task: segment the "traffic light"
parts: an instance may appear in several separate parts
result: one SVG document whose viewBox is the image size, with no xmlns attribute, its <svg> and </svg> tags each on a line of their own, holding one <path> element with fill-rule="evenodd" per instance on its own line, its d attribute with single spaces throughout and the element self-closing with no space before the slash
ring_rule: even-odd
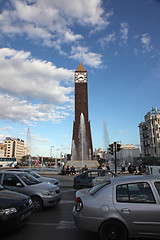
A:
<svg viewBox="0 0 160 240">
<path fill-rule="evenodd" d="M 121 149 L 121 144 L 117 143 L 117 151 L 118 153 Z"/>
<path fill-rule="evenodd" d="M 113 155 L 113 144 L 110 144 L 109 147 L 109 154 Z"/>
</svg>

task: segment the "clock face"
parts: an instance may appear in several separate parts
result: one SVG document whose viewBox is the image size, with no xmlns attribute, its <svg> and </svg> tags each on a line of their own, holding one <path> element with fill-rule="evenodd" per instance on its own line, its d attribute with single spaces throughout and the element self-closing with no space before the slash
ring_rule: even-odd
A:
<svg viewBox="0 0 160 240">
<path fill-rule="evenodd" d="M 83 72 L 79 73 L 77 72 L 75 75 L 75 82 L 78 83 L 87 82 L 87 73 L 86 72 L 82 73 Z"/>
</svg>

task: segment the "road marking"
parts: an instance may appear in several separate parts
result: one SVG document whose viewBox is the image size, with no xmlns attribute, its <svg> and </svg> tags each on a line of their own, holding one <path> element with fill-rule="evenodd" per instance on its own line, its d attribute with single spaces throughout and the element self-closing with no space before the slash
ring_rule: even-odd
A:
<svg viewBox="0 0 160 240">
<path fill-rule="evenodd" d="M 60 229 L 76 229 L 77 227 L 75 225 L 74 221 L 62 221 L 64 220 L 60 221 L 59 223 L 27 223 L 25 224 L 30 225 L 45 226 L 54 226 L 57 227 L 55 228 L 59 230 Z"/>
<path fill-rule="evenodd" d="M 74 221 L 60 221 L 60 222 L 57 227 L 57 229 L 71 229 L 76 228 L 75 223 L 74 225 Z"/>
<path fill-rule="evenodd" d="M 64 190 L 60 191 L 63 193 L 74 192 L 77 190 L 73 189 L 68 189 L 70 190 Z"/>
<path fill-rule="evenodd" d="M 72 203 L 75 203 L 75 201 L 71 200 L 62 200 L 61 199 L 60 204 Z"/>
</svg>

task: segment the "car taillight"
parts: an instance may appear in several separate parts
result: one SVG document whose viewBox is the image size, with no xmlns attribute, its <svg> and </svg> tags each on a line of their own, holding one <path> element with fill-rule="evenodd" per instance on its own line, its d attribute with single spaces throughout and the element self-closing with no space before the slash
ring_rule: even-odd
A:
<svg viewBox="0 0 160 240">
<path fill-rule="evenodd" d="M 77 197 L 76 199 L 76 203 L 75 207 L 77 212 L 81 211 L 81 210 L 83 206 L 83 205 L 82 201 L 80 197 Z"/>
</svg>

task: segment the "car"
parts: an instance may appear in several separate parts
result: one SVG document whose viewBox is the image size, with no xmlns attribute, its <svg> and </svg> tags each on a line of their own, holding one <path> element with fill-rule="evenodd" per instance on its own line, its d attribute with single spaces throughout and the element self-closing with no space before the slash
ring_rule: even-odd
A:
<svg viewBox="0 0 160 240">
<path fill-rule="evenodd" d="M 33 203 L 30 197 L 26 196 L 26 195 L 10 191 L 5 188 L 0 184 L 0 227 L 1 231 L 2 231 L 7 228 L 9 230 L 16 228 L 22 225 L 31 215 L 33 211 Z"/>
<path fill-rule="evenodd" d="M 30 174 L 39 180 L 39 181 L 50 184 L 53 184 L 59 187 L 60 187 L 60 183 L 58 179 L 54 178 L 43 177 L 40 175 L 35 171 L 31 169 L 27 169 L 21 168 L 23 169 L 9 169 L 6 171 L 15 171 L 26 172 Z"/>
<path fill-rule="evenodd" d="M 93 170 L 88 170 L 74 177 L 73 181 L 74 181 L 73 185 L 74 189 L 88 188 L 93 187 L 96 183 L 97 180 L 97 183 L 103 179 L 100 178 L 105 177 L 103 178 L 107 179 L 111 177 L 114 177 L 119 176 L 113 172 L 109 170 L 97 169 Z"/>
<path fill-rule="evenodd" d="M 0 182 L 3 186 L 9 190 L 10 190 L 28 195 L 32 200 L 34 204 L 34 211 L 39 211 L 44 207 L 54 206 L 54 205 L 58 204 L 61 198 L 61 191 L 59 187 L 58 186 L 40 182 L 40 181 L 28 173 L 24 172 L 17 171 L 3 171 L 5 172 L 0 172 Z"/>
<path fill-rule="evenodd" d="M 76 191 L 76 202 L 73 211 L 73 215 L 76 226 L 81 229 L 99 233 L 100 239 L 103 240 L 125 240 L 129 237 L 146 237 L 160 237 L 160 177 L 143 175 L 133 175 L 135 176 L 130 176 L 115 178 L 111 178 L 106 182 L 101 183 L 89 189 L 84 189 Z"/>
</svg>

